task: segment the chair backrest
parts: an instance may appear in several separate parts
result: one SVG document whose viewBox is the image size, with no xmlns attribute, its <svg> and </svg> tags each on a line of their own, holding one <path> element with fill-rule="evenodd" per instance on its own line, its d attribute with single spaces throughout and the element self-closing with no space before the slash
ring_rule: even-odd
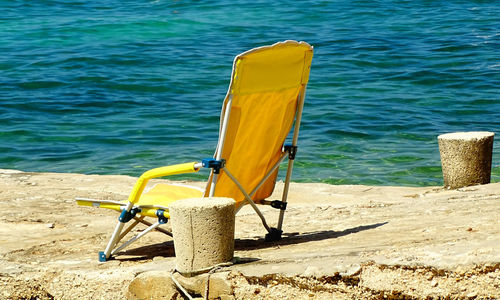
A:
<svg viewBox="0 0 500 300">
<path fill-rule="evenodd" d="M 226 167 L 229 171 L 241 184 L 249 194 L 266 176 L 282 155 L 282 148 L 295 120 L 301 97 L 304 93 L 308 81 L 311 62 L 313 54 L 313 48 L 305 42 L 285 41 L 273 45 L 256 48 L 238 55 L 234 61 L 231 83 L 223 105 L 221 116 L 221 132 L 224 127 L 223 121 L 227 119 L 227 128 L 225 135 L 221 133 L 218 149 L 222 148 L 221 157 L 226 160 Z M 217 178 L 214 196 L 219 197 L 230 197 L 241 203 L 245 197 L 225 172 L 221 171 Z M 277 169 L 254 194 L 251 198 L 256 202 L 266 198 L 272 194 L 278 173 Z M 210 179 L 205 195 L 209 195 Z M 229 119 L 224 117 L 229 110 Z M 217 149 L 215 157 L 221 150 Z"/>
</svg>

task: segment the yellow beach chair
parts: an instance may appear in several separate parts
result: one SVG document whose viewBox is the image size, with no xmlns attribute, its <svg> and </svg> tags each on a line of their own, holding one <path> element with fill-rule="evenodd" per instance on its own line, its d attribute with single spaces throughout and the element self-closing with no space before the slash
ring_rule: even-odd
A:
<svg viewBox="0 0 500 300">
<path fill-rule="evenodd" d="M 168 207 L 171 202 L 183 199 L 197 197 L 227 197 L 235 199 L 237 208 L 249 203 L 261 219 L 264 227 L 267 231 L 266 240 L 281 240 L 283 218 L 286 207 L 288 190 L 295 157 L 300 123 L 313 52 L 313 48 L 305 42 L 285 41 L 273 45 L 255 48 L 235 57 L 230 85 L 222 107 L 219 141 L 213 158 L 187 163 L 153 169 L 142 174 L 136 183 L 127 201 L 123 202 L 85 199 L 76 199 L 79 205 L 92 206 L 113 209 L 121 212 L 118 222 L 105 250 L 100 252 L 99 259 L 103 262 L 155 228 L 171 236 L 170 232 L 158 227 L 168 221 L 169 215 Z M 211 168 L 208 182 L 204 191 L 192 187 L 164 184 L 158 184 L 143 194 L 149 179 L 184 173 L 196 172 L 202 168 Z M 282 199 L 273 201 L 264 200 L 272 194 L 278 173 L 279 166 L 287 157 L 289 162 Z M 280 210 L 278 222 L 275 228 L 270 227 L 256 204 L 270 205 Z M 139 223 L 146 223 L 149 227 L 128 241 L 117 247 L 119 241 Z M 285 140 L 294 127 L 290 145 L 285 145 Z M 157 218 L 155 223 L 146 222 L 145 217 Z M 134 219 L 128 228 L 124 229 L 124 224 Z"/>
</svg>

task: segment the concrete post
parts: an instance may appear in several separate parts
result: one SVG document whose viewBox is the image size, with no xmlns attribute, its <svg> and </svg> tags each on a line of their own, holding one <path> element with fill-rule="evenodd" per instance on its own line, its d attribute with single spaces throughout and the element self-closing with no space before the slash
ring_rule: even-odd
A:
<svg viewBox="0 0 500 300">
<path fill-rule="evenodd" d="M 231 261 L 234 253 L 235 200 L 227 198 L 192 198 L 174 202 L 169 206 L 176 259 L 176 268 L 178 272 L 185 276 L 192 276 L 208 270 L 209 268 L 218 264 Z"/>
<path fill-rule="evenodd" d="M 438 136 L 438 141 L 441 159 L 444 182 L 445 187 L 454 189 L 466 186 L 481 184 L 485 184 L 490 182 L 494 132 L 457 132 L 445 134 Z"/>
</svg>

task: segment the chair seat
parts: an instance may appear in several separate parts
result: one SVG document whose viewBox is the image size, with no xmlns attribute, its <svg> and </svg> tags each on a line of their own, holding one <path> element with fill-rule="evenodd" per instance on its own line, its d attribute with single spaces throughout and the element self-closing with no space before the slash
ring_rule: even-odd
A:
<svg viewBox="0 0 500 300">
<path fill-rule="evenodd" d="M 203 197 L 203 190 L 193 186 L 170 184 L 157 184 L 150 189 L 140 197 L 139 201 L 134 205 L 142 210 L 139 214 L 151 217 L 156 217 L 156 210 L 161 209 L 168 211 L 168 207 L 172 202 L 183 199 Z M 125 208 L 127 201 L 102 200 L 79 198 L 77 200 L 78 205 L 98 207 L 121 211 Z"/>
<path fill-rule="evenodd" d="M 196 187 L 186 185 L 166 184 L 157 184 L 154 186 L 141 196 L 139 200 L 136 205 L 140 207 L 145 206 L 153 206 L 157 207 L 160 206 L 164 207 L 168 207 L 170 203 L 182 199 L 203 197 L 203 190 Z"/>
</svg>

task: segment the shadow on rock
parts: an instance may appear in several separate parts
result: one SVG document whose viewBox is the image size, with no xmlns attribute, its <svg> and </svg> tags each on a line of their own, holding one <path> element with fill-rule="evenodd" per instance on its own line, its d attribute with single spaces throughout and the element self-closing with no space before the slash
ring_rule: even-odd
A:
<svg viewBox="0 0 500 300">
<path fill-rule="evenodd" d="M 284 237 L 280 241 L 268 242 L 264 238 L 252 239 L 235 239 L 235 250 L 243 250 L 260 249 L 284 245 L 289 245 L 303 243 L 313 241 L 320 241 L 322 240 L 336 238 L 363 231 L 377 228 L 388 223 L 387 222 L 378 223 L 369 225 L 365 225 L 347 229 L 342 231 L 335 231 L 331 230 L 306 233 L 283 233 Z"/>
<path fill-rule="evenodd" d="M 306 233 L 283 233 L 284 237 L 281 240 L 272 242 L 265 241 L 264 237 L 255 239 L 235 239 L 235 250 L 244 250 L 261 249 L 285 245 L 290 245 L 322 240 L 336 238 L 363 231 L 377 228 L 388 223 L 388 221 L 374 224 L 360 226 L 340 231 L 335 231 L 331 230 Z M 133 256 L 133 257 L 116 258 L 117 260 L 126 261 L 138 261 L 150 259 L 157 256 L 164 257 L 175 257 L 174 245 L 173 240 L 161 243 L 140 247 L 128 250 L 120 253 L 120 255 Z"/>
<path fill-rule="evenodd" d="M 174 245 L 173 241 L 168 241 L 166 242 L 160 243 L 136 248 L 124 251 L 119 254 L 122 255 L 129 256 L 137 256 L 132 258 L 129 257 L 125 258 L 121 258 L 119 256 L 115 259 L 119 260 L 128 261 L 137 261 L 151 259 L 158 256 L 163 257 L 175 257 Z"/>
</svg>

